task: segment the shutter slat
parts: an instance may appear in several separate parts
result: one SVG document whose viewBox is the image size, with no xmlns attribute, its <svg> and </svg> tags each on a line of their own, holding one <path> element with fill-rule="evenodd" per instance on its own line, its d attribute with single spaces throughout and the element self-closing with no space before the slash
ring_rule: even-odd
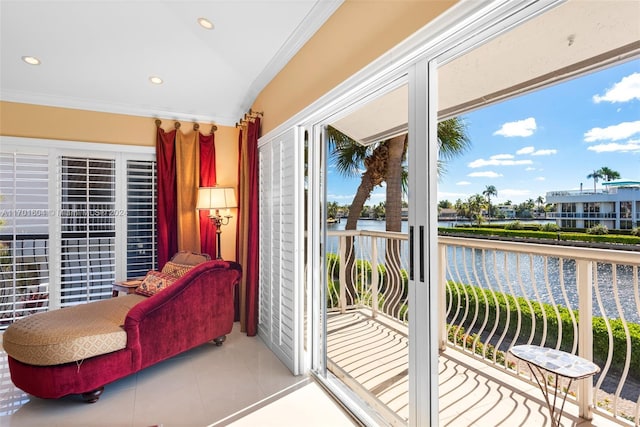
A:
<svg viewBox="0 0 640 427">
<path fill-rule="evenodd" d="M 49 299 L 49 238 L 48 234 L 49 218 L 48 182 L 49 178 L 48 155 L 14 153 L 0 153 L 0 215 L 2 223 L 0 230 L 0 330 L 4 329 L 14 321 L 23 316 L 47 310 Z"/>
</svg>

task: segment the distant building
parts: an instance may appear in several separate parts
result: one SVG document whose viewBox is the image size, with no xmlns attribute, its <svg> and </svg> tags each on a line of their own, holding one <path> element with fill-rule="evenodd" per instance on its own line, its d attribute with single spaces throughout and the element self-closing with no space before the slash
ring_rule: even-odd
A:
<svg viewBox="0 0 640 427">
<path fill-rule="evenodd" d="M 507 219 L 514 219 L 516 216 L 516 211 L 514 206 L 512 205 L 497 205 L 493 207 L 497 217 L 503 217 Z"/>
<path fill-rule="evenodd" d="M 452 208 L 442 208 L 440 209 L 439 210 L 438 219 L 442 221 L 450 220 L 454 220 L 457 219 L 458 215 L 457 214 L 457 210 Z"/>
<path fill-rule="evenodd" d="M 618 180 L 603 183 L 604 188 L 599 191 L 554 191 L 546 193 L 546 202 L 555 204 L 556 208 L 554 212 L 548 212 L 547 218 L 556 220 L 557 225 L 561 227 L 582 228 L 588 228 L 598 224 L 602 224 L 611 229 L 630 229 L 640 224 L 640 181 Z"/>
</svg>

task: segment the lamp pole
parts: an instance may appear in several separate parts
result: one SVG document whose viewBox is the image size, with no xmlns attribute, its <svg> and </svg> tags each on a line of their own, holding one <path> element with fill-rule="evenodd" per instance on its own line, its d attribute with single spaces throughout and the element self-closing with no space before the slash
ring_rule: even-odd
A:
<svg viewBox="0 0 640 427">
<path fill-rule="evenodd" d="M 230 219 L 233 216 L 231 215 L 220 216 L 219 209 L 216 209 L 215 214 L 211 214 L 210 217 L 211 221 L 215 224 L 216 228 L 217 245 L 216 248 L 216 260 L 222 260 L 221 253 L 221 234 L 222 232 L 221 227 L 228 224 Z"/>
</svg>

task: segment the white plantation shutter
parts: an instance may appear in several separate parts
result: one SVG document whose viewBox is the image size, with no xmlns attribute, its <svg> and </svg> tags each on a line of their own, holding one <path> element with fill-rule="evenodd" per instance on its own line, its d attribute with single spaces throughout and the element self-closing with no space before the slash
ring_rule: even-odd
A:
<svg viewBox="0 0 640 427">
<path fill-rule="evenodd" d="M 40 311 L 46 311 L 49 305 L 49 220 L 51 216 L 48 193 L 49 174 L 48 155 L 13 153 L 0 153 L 0 330 L 4 329 L 16 319 Z"/>
<path fill-rule="evenodd" d="M 139 276 L 156 267 L 156 165 L 153 148 L 84 143 L 82 152 L 78 150 L 78 143 L 0 136 L 0 256 L 0 331 L 16 319 L 38 311 L 44 311 L 112 296 L 112 285 L 117 280 Z"/>
<path fill-rule="evenodd" d="M 156 161 L 128 160 L 127 165 L 127 249 L 127 278 L 131 278 L 143 276 L 150 270 L 157 269 L 157 261 L 156 240 L 157 233 L 156 210 L 157 203 L 156 180 Z"/>
<path fill-rule="evenodd" d="M 60 175 L 61 267 L 61 307 L 73 305 L 111 296 L 113 284 L 115 280 L 116 226 L 116 215 L 121 215 L 116 210 L 115 159 L 85 158 L 62 156 L 60 160 Z"/>
<path fill-rule="evenodd" d="M 302 198 L 301 150 L 297 142 L 297 129 L 292 129 L 278 138 L 276 138 L 259 147 L 260 229 L 260 281 L 259 285 L 260 299 L 259 322 L 258 330 L 260 335 L 274 352 L 294 374 L 300 373 L 299 359 L 300 331 L 300 300 L 302 283 L 302 258 L 300 252 L 302 237 L 301 224 L 298 207 Z"/>
</svg>

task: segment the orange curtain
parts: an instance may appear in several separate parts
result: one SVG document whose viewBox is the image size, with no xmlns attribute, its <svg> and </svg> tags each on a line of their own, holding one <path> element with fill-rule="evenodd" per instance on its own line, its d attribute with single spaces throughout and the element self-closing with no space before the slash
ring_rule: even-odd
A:
<svg viewBox="0 0 640 427">
<path fill-rule="evenodd" d="M 166 133 L 161 127 L 161 121 L 156 119 L 157 132 L 156 139 L 156 156 L 158 167 L 158 268 L 161 269 L 168 260 L 179 250 L 185 250 L 215 254 L 215 244 L 211 244 L 215 237 L 215 226 L 211 224 L 207 216 L 208 212 L 204 212 L 203 216 L 206 221 L 201 229 L 200 222 L 201 213 L 196 210 L 198 186 L 215 186 L 215 158 L 214 131 L 218 128 L 213 124 L 209 135 L 201 135 L 197 122 L 193 127 L 193 132 L 183 133 L 180 129 L 180 123 L 176 122 L 172 131 Z M 205 230 L 203 244 L 201 246 L 201 230 Z"/>
<path fill-rule="evenodd" d="M 199 214 L 196 210 L 197 198 L 197 190 L 199 183 L 199 173 L 200 169 L 199 158 L 199 147 L 198 132 L 191 132 L 184 134 L 178 130 L 176 137 L 176 164 L 177 186 L 177 218 L 178 250 L 186 250 L 196 252 L 200 252 L 200 237 Z"/>
</svg>

